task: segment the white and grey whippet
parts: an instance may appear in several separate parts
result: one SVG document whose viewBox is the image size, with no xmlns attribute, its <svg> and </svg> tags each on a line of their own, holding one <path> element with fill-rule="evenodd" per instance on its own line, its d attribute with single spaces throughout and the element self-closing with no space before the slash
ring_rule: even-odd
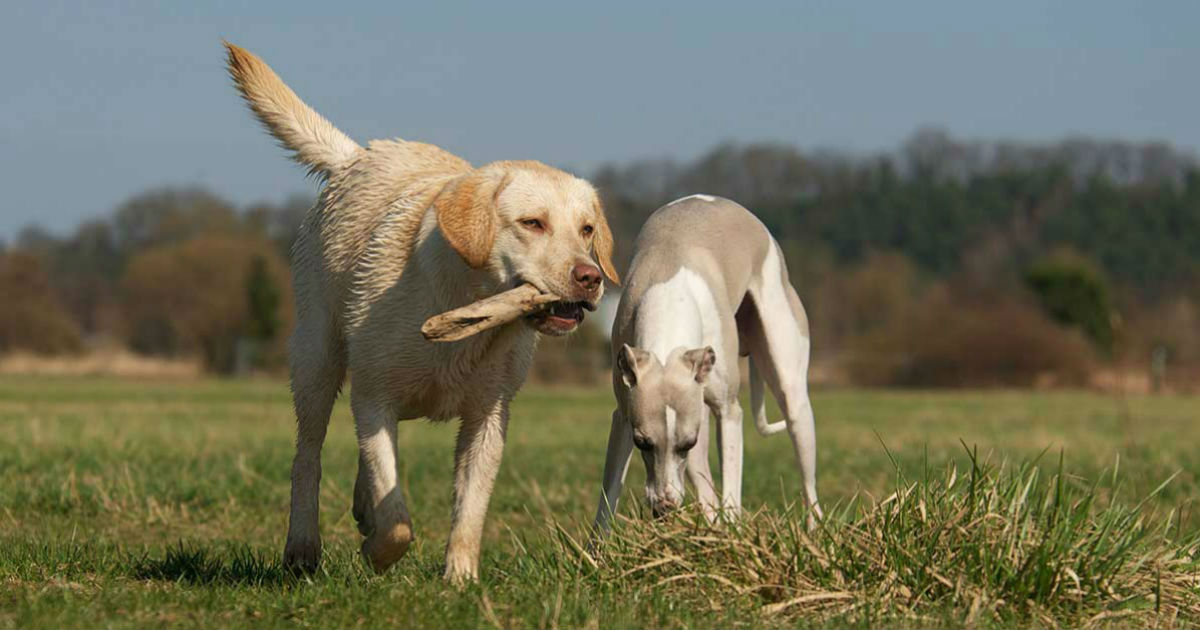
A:
<svg viewBox="0 0 1200 630">
<path fill-rule="evenodd" d="M 656 515 L 678 508 L 684 498 L 683 468 L 694 487 L 706 517 L 735 517 L 740 513 L 743 450 L 742 411 L 739 401 L 739 356 L 749 355 L 752 406 L 758 431 L 765 436 L 787 430 L 792 439 L 804 485 L 809 524 L 820 515 L 815 482 L 816 455 L 814 423 L 806 385 L 810 345 L 807 316 L 790 282 L 780 249 L 763 224 L 745 208 L 731 201 L 706 195 L 695 195 L 672 202 L 652 213 L 641 232 L 613 327 L 613 386 L 616 398 L 605 464 L 602 495 L 596 519 L 596 532 L 606 531 L 617 505 L 634 446 L 641 450 L 647 473 L 645 493 Z M 723 492 L 718 500 L 708 461 L 708 411 L 717 423 Z M 763 379 L 773 392 L 786 419 L 767 423 Z"/>
</svg>

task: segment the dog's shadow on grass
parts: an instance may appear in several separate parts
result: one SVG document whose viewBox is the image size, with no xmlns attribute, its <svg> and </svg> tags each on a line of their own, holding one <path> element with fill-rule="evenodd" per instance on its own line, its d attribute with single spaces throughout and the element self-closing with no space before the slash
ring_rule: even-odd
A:
<svg viewBox="0 0 1200 630">
<path fill-rule="evenodd" d="M 166 548 L 162 555 L 147 554 L 133 559 L 131 563 L 131 575 L 136 579 L 181 582 L 192 584 L 215 585 L 276 586 L 295 582 L 298 578 L 281 564 L 280 560 L 246 547 L 224 546 L 204 546 L 181 542 L 174 546 Z"/>
</svg>

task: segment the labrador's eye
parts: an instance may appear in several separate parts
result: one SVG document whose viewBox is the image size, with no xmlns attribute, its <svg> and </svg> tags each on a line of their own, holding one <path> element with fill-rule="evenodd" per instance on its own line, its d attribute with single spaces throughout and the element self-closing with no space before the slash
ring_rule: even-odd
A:
<svg viewBox="0 0 1200 630">
<path fill-rule="evenodd" d="M 540 232 L 544 231 L 544 225 L 540 219 L 533 218 L 521 219 L 520 224 L 531 231 Z"/>
<path fill-rule="evenodd" d="M 582 234 L 585 238 L 589 237 L 593 234 L 594 230 L 593 226 L 589 225 L 585 225 L 582 229 Z"/>
</svg>

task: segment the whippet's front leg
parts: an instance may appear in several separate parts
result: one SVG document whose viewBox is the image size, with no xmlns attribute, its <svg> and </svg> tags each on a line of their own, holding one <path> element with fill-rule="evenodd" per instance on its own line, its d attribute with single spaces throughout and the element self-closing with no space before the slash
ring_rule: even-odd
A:
<svg viewBox="0 0 1200 630">
<path fill-rule="evenodd" d="M 741 511 L 741 494 L 743 459 L 743 445 L 742 410 L 740 404 L 734 402 L 709 407 L 717 421 L 720 460 L 721 466 L 722 506 L 725 516 L 732 519 L 739 518 Z"/>
<path fill-rule="evenodd" d="M 709 449 L 710 441 L 708 415 L 706 412 L 702 420 L 696 443 L 688 453 L 686 468 L 688 476 L 697 494 L 697 498 L 703 513 L 710 523 L 715 521 L 719 513 L 721 502 L 716 493 L 716 487 L 709 463 Z"/>
<path fill-rule="evenodd" d="M 477 579 L 481 540 L 485 518 L 494 484 L 501 463 L 509 415 L 508 398 L 501 396 L 477 409 L 464 410 L 456 445 L 454 505 L 451 530 L 446 552 L 445 578 L 453 582 Z"/>
<path fill-rule="evenodd" d="M 593 533 L 598 536 L 606 533 L 616 512 L 634 446 L 631 425 L 624 418 L 618 409 L 612 412 L 612 421 L 604 468 L 602 492 L 594 524 Z"/>
</svg>

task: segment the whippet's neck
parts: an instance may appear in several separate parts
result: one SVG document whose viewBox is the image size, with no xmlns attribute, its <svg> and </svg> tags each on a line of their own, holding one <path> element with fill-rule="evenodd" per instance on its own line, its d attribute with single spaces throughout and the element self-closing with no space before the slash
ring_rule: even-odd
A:
<svg viewBox="0 0 1200 630">
<path fill-rule="evenodd" d="M 635 346 L 652 353 L 664 364 L 672 351 L 678 348 L 696 348 L 710 342 L 709 336 L 712 320 L 716 314 L 711 291 L 702 277 L 686 267 L 682 267 L 669 279 L 652 286 L 646 290 L 634 315 L 633 330 L 633 341 Z"/>
</svg>

